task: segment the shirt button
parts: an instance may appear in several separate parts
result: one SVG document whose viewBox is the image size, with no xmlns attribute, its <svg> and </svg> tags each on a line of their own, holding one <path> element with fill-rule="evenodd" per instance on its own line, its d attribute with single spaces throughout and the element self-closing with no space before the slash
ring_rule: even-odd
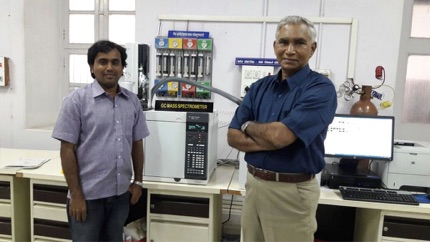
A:
<svg viewBox="0 0 430 242">
<path fill-rule="evenodd" d="M 119 176 L 120 176 L 120 173 L 116 174 Z"/>
<path fill-rule="evenodd" d="M 120 123 L 120 121 L 118 120 L 115 122 Z"/>
<path fill-rule="evenodd" d="M 120 154 L 119 156 L 117 156 L 118 159 L 122 159 L 121 158 Z"/>
<path fill-rule="evenodd" d="M 276 115 L 274 114 L 276 113 L 272 113 L 272 116 Z"/>
<path fill-rule="evenodd" d="M 118 138 L 118 141 L 121 141 L 121 138 Z"/>
<path fill-rule="evenodd" d="M 283 97 L 281 96 L 283 95 L 278 95 L 279 98 Z"/>
</svg>

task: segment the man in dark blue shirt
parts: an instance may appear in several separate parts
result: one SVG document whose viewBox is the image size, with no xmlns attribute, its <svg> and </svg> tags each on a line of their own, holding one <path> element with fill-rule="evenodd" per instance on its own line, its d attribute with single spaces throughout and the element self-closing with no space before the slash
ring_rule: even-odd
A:
<svg viewBox="0 0 430 242">
<path fill-rule="evenodd" d="M 280 21 L 277 27 L 275 39 L 273 45 L 276 56 L 281 68 L 277 75 L 265 77 L 252 84 L 242 103 L 236 111 L 228 130 L 228 142 L 230 146 L 244 152 L 248 170 L 246 187 L 246 194 L 243 206 L 241 223 L 244 241 L 313 241 L 317 225 L 315 216 L 320 192 L 319 182 L 313 177 L 324 168 L 324 142 L 328 125 L 332 122 L 337 106 L 336 89 L 329 79 L 309 68 L 308 62 L 317 48 L 315 27 L 309 20 L 298 16 L 288 16 Z"/>
</svg>

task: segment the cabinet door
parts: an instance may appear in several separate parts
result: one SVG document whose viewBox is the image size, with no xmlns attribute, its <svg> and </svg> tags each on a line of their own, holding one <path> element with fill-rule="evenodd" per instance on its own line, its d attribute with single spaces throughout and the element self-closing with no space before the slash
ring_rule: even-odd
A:
<svg viewBox="0 0 430 242">
<path fill-rule="evenodd" d="M 165 242 L 169 241 L 182 242 L 196 242 L 209 241 L 209 230 L 207 225 L 191 224 L 170 222 L 152 221 L 151 222 L 149 227 L 150 231 L 150 237 L 148 242 Z"/>
</svg>

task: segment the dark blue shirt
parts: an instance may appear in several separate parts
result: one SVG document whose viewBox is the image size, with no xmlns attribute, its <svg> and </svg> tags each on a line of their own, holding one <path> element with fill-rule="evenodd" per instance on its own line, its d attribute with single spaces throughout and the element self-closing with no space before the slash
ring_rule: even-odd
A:
<svg viewBox="0 0 430 242">
<path fill-rule="evenodd" d="M 286 125 L 298 138 L 295 142 L 284 148 L 272 151 L 247 152 L 244 159 L 253 166 L 277 172 L 294 173 L 319 173 L 325 165 L 324 156 L 324 142 L 328 125 L 332 122 L 337 106 L 336 90 L 332 82 L 326 77 L 311 70 L 308 65 L 282 82 L 282 70 L 276 75 L 264 77 L 252 84 L 242 103 L 237 109 L 229 128 L 239 129 L 242 124 L 249 120 L 261 123 L 275 122 L 279 121 Z"/>
</svg>

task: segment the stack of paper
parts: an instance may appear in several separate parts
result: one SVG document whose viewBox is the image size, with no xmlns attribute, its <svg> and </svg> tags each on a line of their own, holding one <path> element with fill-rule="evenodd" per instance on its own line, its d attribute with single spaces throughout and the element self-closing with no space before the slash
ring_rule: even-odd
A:
<svg viewBox="0 0 430 242">
<path fill-rule="evenodd" d="M 47 158 L 38 159 L 28 158 L 22 158 L 17 160 L 8 162 L 5 168 L 15 168 L 30 169 L 34 169 L 38 168 L 51 159 Z"/>
</svg>

